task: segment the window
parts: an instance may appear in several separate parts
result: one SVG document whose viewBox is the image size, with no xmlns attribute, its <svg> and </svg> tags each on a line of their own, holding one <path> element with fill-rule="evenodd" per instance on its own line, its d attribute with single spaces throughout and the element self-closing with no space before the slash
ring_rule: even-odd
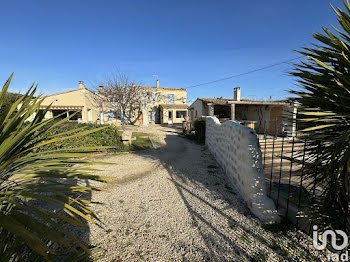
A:
<svg viewBox="0 0 350 262">
<path fill-rule="evenodd" d="M 119 98 L 117 97 L 110 97 L 109 100 L 109 102 L 114 103 L 115 103 L 119 102 Z"/>
<path fill-rule="evenodd" d="M 187 111 L 176 111 L 176 118 L 183 118 L 187 115 Z"/>
<path fill-rule="evenodd" d="M 167 97 L 167 103 L 170 104 L 174 104 L 174 94 L 168 94 Z"/>
<path fill-rule="evenodd" d="M 108 119 L 108 121 L 117 119 L 115 117 L 115 116 L 114 112 L 111 111 L 107 113 Z"/>
</svg>

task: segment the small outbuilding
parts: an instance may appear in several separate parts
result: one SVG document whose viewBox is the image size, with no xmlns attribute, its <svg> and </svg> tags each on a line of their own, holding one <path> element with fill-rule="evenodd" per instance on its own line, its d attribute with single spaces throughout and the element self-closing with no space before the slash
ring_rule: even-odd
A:
<svg viewBox="0 0 350 262">
<path fill-rule="evenodd" d="M 275 101 L 271 100 L 263 101 L 243 99 L 240 99 L 240 88 L 235 88 L 234 93 L 234 98 L 197 98 L 195 102 L 188 108 L 189 116 L 192 121 L 204 116 L 215 116 L 222 122 L 229 120 L 234 120 L 239 122 L 254 129 L 259 133 L 263 134 L 264 133 L 272 135 L 278 135 L 288 133 L 294 136 L 296 127 L 291 121 L 285 120 L 296 115 L 296 109 L 293 103 L 286 101 Z"/>
</svg>

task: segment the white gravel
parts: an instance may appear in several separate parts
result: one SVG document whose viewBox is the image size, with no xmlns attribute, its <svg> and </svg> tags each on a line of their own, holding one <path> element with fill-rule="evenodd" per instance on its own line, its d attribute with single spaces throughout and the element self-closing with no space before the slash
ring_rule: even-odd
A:
<svg viewBox="0 0 350 262">
<path fill-rule="evenodd" d="M 234 189 L 228 185 L 224 174 L 206 148 L 176 135 L 177 129 L 152 126 L 148 128 L 135 128 L 138 132 L 148 132 L 158 148 L 131 153 L 121 153 L 96 156 L 96 159 L 116 163 L 110 166 L 101 166 L 104 170 L 102 174 L 114 177 L 113 183 L 101 186 L 110 192 L 94 192 L 91 200 L 103 203 L 102 205 L 94 205 L 93 209 L 105 225 L 104 229 L 90 224 L 89 243 L 103 248 L 105 257 L 102 261 L 311 261 L 312 257 L 317 261 L 325 261 L 321 253 L 313 249 L 311 239 L 296 229 L 283 233 L 276 233 L 263 229 L 260 221 L 254 217 Z"/>
</svg>

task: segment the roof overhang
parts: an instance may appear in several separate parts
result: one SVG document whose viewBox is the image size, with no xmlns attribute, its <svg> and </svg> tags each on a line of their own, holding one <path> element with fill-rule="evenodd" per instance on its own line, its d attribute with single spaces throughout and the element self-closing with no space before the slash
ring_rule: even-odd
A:
<svg viewBox="0 0 350 262">
<path fill-rule="evenodd" d="M 187 104 L 160 104 L 159 106 L 164 109 L 188 109 L 188 108 Z"/>
<path fill-rule="evenodd" d="M 61 106 L 50 106 L 50 109 L 48 110 L 79 110 L 83 109 L 84 106 L 77 106 L 69 105 L 65 106 L 67 105 L 63 105 Z M 46 109 L 48 106 L 41 105 L 40 108 L 41 109 Z"/>
<path fill-rule="evenodd" d="M 290 106 L 291 104 L 286 102 L 278 101 L 228 101 L 228 104 L 232 104 L 249 105 L 275 105 Z"/>
</svg>

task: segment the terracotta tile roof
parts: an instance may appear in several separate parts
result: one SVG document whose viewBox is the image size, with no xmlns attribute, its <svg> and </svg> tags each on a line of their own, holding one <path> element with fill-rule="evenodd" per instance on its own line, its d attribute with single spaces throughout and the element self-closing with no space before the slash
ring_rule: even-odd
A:
<svg viewBox="0 0 350 262">
<path fill-rule="evenodd" d="M 160 104 L 159 106 L 165 109 L 186 109 L 188 108 L 187 104 Z"/>
<path fill-rule="evenodd" d="M 269 104 L 273 105 L 275 104 L 279 105 L 283 104 L 287 104 L 289 102 L 282 100 L 269 100 L 263 101 L 247 99 L 242 99 L 239 101 L 237 101 L 231 98 L 198 98 L 198 100 L 200 100 L 204 102 L 218 104 L 218 105 L 235 104 L 251 104 L 260 105 L 258 104 L 264 105 Z"/>
<path fill-rule="evenodd" d="M 233 101 L 233 99 L 221 98 L 199 98 L 197 99 L 205 102 L 206 102 L 218 104 L 223 104 L 221 105 L 228 104 L 228 101 Z"/>
</svg>

